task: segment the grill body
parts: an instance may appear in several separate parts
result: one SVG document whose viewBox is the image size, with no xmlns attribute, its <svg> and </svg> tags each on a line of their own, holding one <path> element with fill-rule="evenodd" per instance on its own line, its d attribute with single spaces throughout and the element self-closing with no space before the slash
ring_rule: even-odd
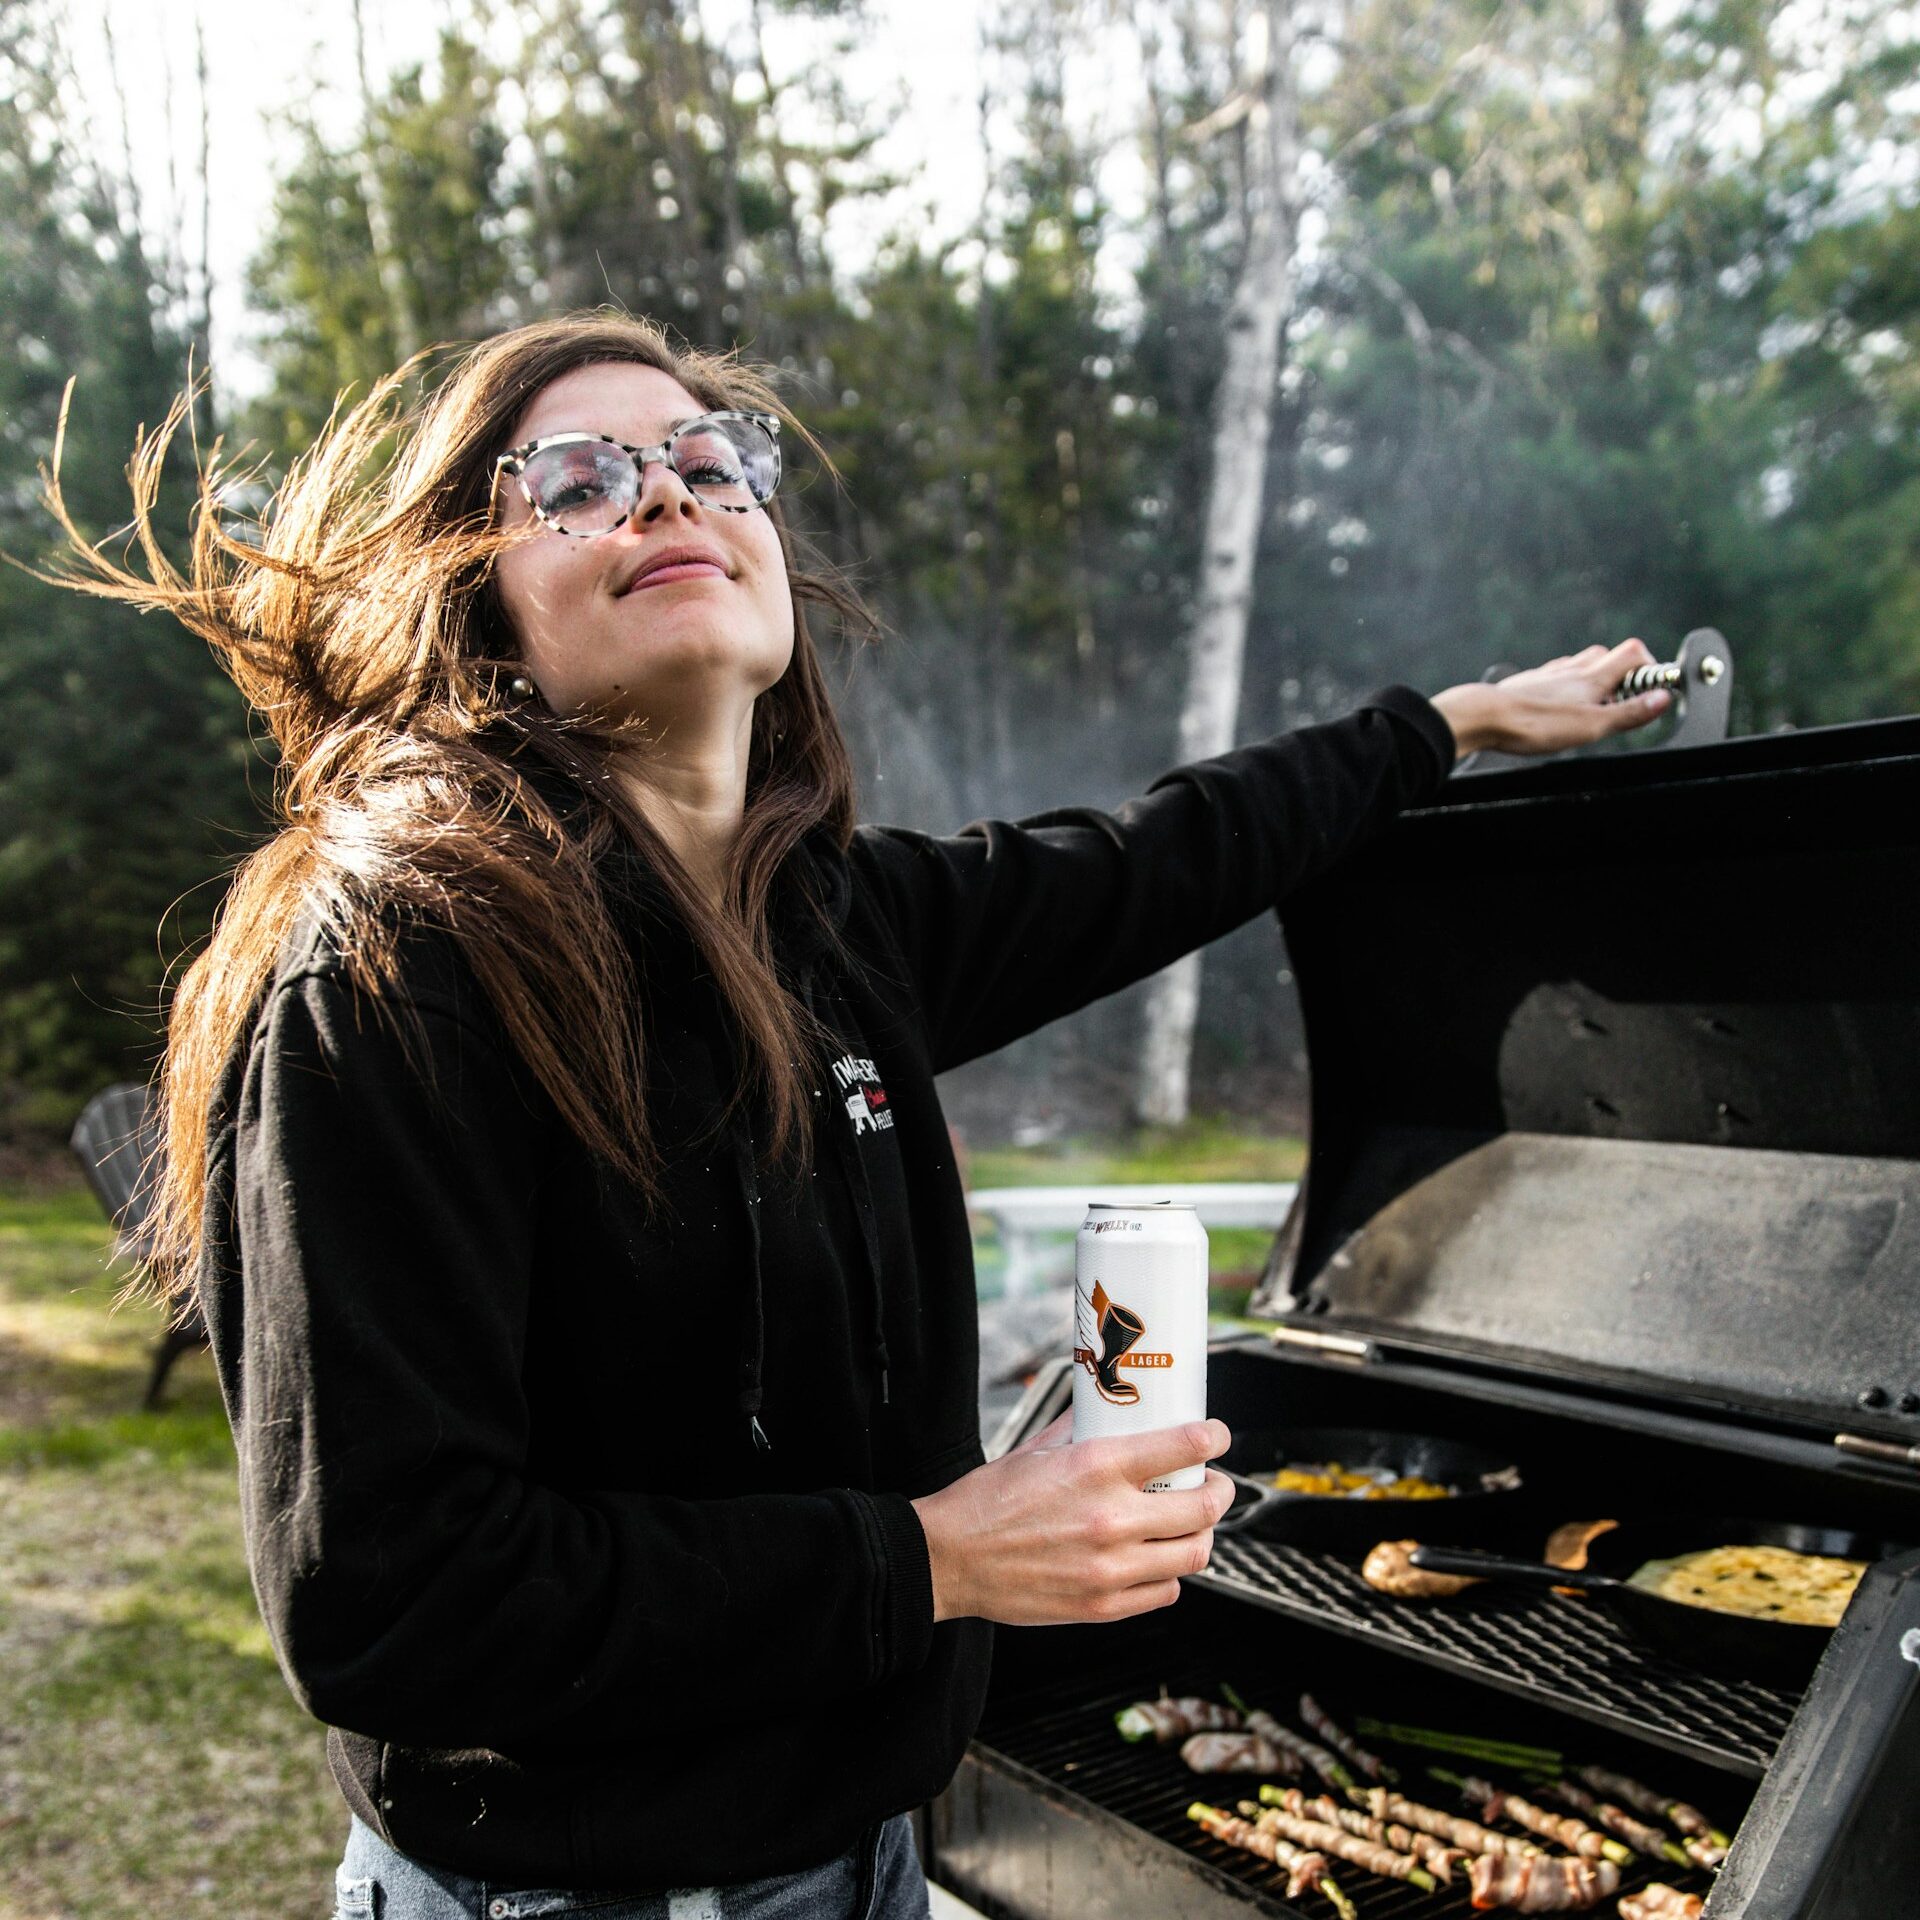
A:
<svg viewBox="0 0 1920 1920">
<path fill-rule="evenodd" d="M 1525 1476 L 1479 1544 L 1538 1556 L 1549 1528 L 1573 1518 L 1732 1514 L 1853 1528 L 1920 1547 L 1920 1473 L 1901 1457 L 1920 1442 L 1920 945 L 1904 936 L 1905 902 L 1920 892 L 1920 722 L 1902 721 L 1528 769 L 1462 782 L 1286 908 L 1314 1075 L 1311 1164 L 1255 1302 L 1273 1329 L 1214 1349 L 1210 1408 L 1237 1429 L 1369 1425 L 1498 1448 Z M 1335 1712 L 1497 1735 L 1612 1767 L 1700 1805 L 1737 1836 L 1718 1881 L 1667 1866 L 1629 1871 L 1709 1893 L 1708 1920 L 1869 1920 L 1920 1906 L 1920 1550 L 1872 1567 L 1805 1693 L 1709 1674 L 1650 1650 L 1603 1610 L 1568 1596 L 1487 1587 L 1439 1604 L 1389 1600 L 1359 1579 L 1357 1554 L 1226 1532 L 1175 1608 L 1115 1627 L 1002 1631 L 988 1713 L 962 1772 L 926 1821 L 929 1872 L 998 1920 L 1331 1913 L 1312 1891 L 1290 1906 L 1281 1874 L 1202 1835 L 1183 1815 L 1193 1797 L 1230 1803 L 1236 1789 L 1117 1738 L 1112 1712 L 1161 1688 L 1217 1695 L 1223 1680 L 1289 1721 L 1303 1689 Z M 1338 1875 L 1364 1920 L 1437 1920 L 1471 1911 L 1464 1886 L 1427 1892 L 1346 1869 Z M 1065 1376 L 1033 1393 L 1008 1445 L 1065 1405 Z M 1410 1770 L 1411 1796 L 1454 1804 Z"/>
</svg>

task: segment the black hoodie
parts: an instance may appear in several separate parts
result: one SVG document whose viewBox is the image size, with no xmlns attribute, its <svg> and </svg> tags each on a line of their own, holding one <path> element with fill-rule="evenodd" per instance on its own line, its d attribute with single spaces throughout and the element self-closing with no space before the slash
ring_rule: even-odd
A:
<svg viewBox="0 0 1920 1920">
<path fill-rule="evenodd" d="M 968 1221 L 933 1077 L 1142 977 L 1252 917 L 1441 781 L 1454 752 L 1446 722 L 1417 694 L 1390 688 L 1354 715 L 1174 772 L 1112 815 L 1075 809 L 940 837 L 862 828 L 844 853 L 816 833 L 784 870 L 774 927 L 777 962 L 835 1038 L 818 1080 L 814 1154 L 799 1174 L 763 1171 L 749 1113 L 723 1125 L 736 1067 L 714 988 L 625 841 L 600 874 L 635 957 L 649 1040 L 649 1097 L 667 1195 L 655 1211 L 582 1148 L 514 1054 L 492 1007 L 448 938 L 408 936 L 403 977 L 427 1050 L 417 1059 L 348 987 L 337 951 L 309 925 L 293 937 L 214 1105 L 200 1290 L 238 1450 L 246 1541 L 261 1609 L 290 1685 L 329 1731 L 332 1768 L 352 1808 L 403 1853 L 495 1884 L 655 1889 L 757 1878 L 824 1862 L 948 1783 L 982 1708 L 992 1630 L 977 1618 L 934 1624 L 927 1547 L 911 1502 L 980 1465 L 975 1302 Z"/>
</svg>

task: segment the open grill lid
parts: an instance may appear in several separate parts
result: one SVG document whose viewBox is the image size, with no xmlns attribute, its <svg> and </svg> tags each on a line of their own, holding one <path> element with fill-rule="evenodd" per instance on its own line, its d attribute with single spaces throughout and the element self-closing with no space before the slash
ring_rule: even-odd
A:
<svg viewBox="0 0 1920 1920">
<path fill-rule="evenodd" d="M 1898 720 L 1544 765 L 1460 781 L 1289 904 L 1282 915 L 1305 1018 L 1312 1070 L 1312 1142 L 1306 1189 L 1254 1309 L 1423 1351 L 1920 1443 L 1920 720 Z"/>
</svg>

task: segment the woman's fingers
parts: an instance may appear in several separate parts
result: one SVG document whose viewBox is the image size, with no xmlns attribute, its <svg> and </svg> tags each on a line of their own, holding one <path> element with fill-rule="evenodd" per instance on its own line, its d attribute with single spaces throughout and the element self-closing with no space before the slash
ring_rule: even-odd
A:
<svg viewBox="0 0 1920 1920">
<path fill-rule="evenodd" d="M 1084 1458 L 1089 1470 L 1109 1469 L 1134 1487 L 1143 1486 L 1149 1480 L 1168 1476 L 1225 1454 L 1232 1442 L 1226 1425 L 1215 1418 L 1170 1428 L 1082 1443 L 1088 1450 Z"/>
</svg>

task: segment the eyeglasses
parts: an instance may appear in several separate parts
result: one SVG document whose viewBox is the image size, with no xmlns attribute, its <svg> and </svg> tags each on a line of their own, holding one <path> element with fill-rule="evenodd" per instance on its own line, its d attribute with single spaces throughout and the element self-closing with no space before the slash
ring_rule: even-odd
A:
<svg viewBox="0 0 1920 1920">
<path fill-rule="evenodd" d="M 634 446 L 595 434 L 577 431 L 547 435 L 498 456 L 494 471 L 513 473 L 530 508 L 545 526 L 567 536 L 589 538 L 613 531 L 626 521 L 638 504 L 647 463 L 657 460 L 666 463 L 702 505 L 726 512 L 749 512 L 770 500 L 780 479 L 779 417 L 763 412 L 721 411 L 686 421 L 657 446 Z"/>
</svg>

